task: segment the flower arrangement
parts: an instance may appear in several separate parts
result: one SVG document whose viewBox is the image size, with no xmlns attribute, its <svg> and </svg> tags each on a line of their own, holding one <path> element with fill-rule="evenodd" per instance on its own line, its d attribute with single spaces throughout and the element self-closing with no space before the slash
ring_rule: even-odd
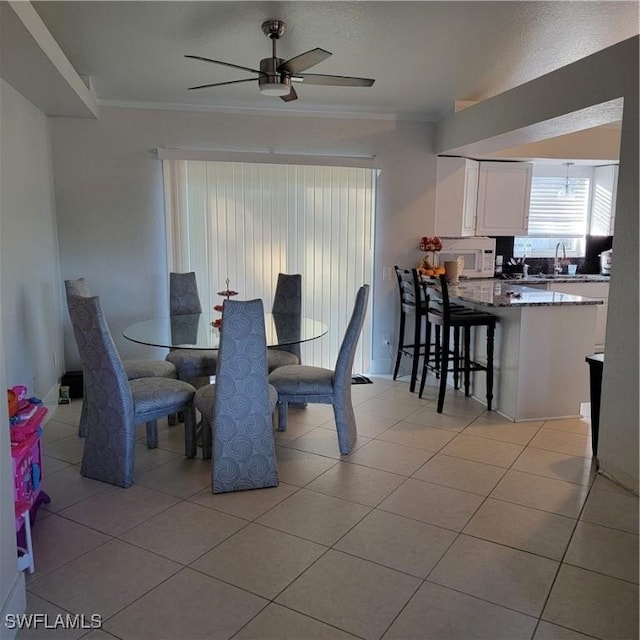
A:
<svg viewBox="0 0 640 640">
<path fill-rule="evenodd" d="M 238 292 L 230 289 L 229 286 L 229 280 L 227 277 L 226 284 L 226 289 L 222 291 L 217 292 L 217 294 L 226 298 L 229 299 L 230 297 L 238 295 Z M 222 327 L 222 318 L 218 318 L 211 322 L 212 326 L 219 329 Z M 219 304 L 214 306 L 214 311 L 222 313 L 223 309 L 223 305 Z"/>
</svg>

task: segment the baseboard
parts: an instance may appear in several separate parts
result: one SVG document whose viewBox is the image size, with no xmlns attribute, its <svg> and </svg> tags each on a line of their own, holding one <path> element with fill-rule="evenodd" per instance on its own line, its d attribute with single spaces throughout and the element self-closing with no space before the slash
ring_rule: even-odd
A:
<svg viewBox="0 0 640 640">
<path fill-rule="evenodd" d="M 392 372 L 393 360 L 387 358 L 385 359 L 370 360 L 370 366 L 369 375 L 375 375 L 388 374 Z"/>
<path fill-rule="evenodd" d="M 50 416 L 58 406 L 59 390 L 60 386 L 58 382 L 50 389 L 42 400 L 43 404 L 48 410 Z"/>
<path fill-rule="evenodd" d="M 12 640 L 16 637 L 18 630 L 17 628 L 12 629 L 5 626 L 5 622 L 8 614 L 20 614 L 26 612 L 26 597 L 25 576 L 23 572 L 16 569 L 16 573 L 14 582 L 8 594 L 7 598 L 2 604 L 0 611 L 0 637 L 4 640 Z"/>
<path fill-rule="evenodd" d="M 600 467 L 597 473 L 605 477 L 622 488 L 632 493 L 637 496 L 640 495 L 639 487 L 634 485 L 632 478 L 625 478 L 621 479 L 610 473 L 606 470 Z"/>
</svg>

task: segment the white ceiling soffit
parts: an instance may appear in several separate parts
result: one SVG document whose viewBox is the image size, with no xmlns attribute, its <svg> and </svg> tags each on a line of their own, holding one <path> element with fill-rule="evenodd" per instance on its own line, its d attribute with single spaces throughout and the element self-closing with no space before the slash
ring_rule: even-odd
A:
<svg viewBox="0 0 640 640">
<path fill-rule="evenodd" d="M 25 1 L 2 1 L 0 5 L 0 76 L 17 91 L 43 112 L 51 116 L 84 117 L 96 118 L 98 114 L 97 102 L 93 92 L 76 72 L 30 3 Z"/>
<path fill-rule="evenodd" d="M 453 111 L 455 100 L 482 101 L 557 69 L 638 33 L 638 1 L 630 1 L 400 1 L 170 1 L 55 1 L 33 1 L 34 7 L 79 74 L 92 76 L 100 105 L 110 106 L 212 110 L 257 110 L 282 114 L 351 115 L 434 121 Z M 183 57 L 188 53 L 253 68 L 270 55 L 270 43 L 261 30 L 262 22 L 273 18 L 287 21 L 287 31 L 277 44 L 278 56 L 287 59 L 318 46 L 334 54 L 310 69 L 309 73 L 375 78 L 375 84 L 370 89 L 296 84 L 299 100 L 285 103 L 277 97 L 261 95 L 256 81 L 189 91 L 189 86 L 256 78 L 250 72 Z"/>
</svg>

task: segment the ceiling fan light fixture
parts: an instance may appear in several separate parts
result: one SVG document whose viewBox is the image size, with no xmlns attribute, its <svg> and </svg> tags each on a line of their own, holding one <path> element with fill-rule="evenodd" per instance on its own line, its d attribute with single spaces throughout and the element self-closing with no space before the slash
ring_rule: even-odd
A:
<svg viewBox="0 0 640 640">
<path fill-rule="evenodd" d="M 284 96 L 289 94 L 291 90 L 289 78 L 285 78 L 281 79 L 277 78 L 259 78 L 259 89 L 262 94 L 269 96 Z"/>
<path fill-rule="evenodd" d="M 262 94 L 269 96 L 276 96 L 281 97 L 289 94 L 291 90 L 291 82 L 290 77 L 286 74 L 277 73 L 277 66 L 285 61 L 279 58 L 266 58 L 260 61 L 260 71 L 262 75 L 258 78 L 259 89 Z"/>
</svg>

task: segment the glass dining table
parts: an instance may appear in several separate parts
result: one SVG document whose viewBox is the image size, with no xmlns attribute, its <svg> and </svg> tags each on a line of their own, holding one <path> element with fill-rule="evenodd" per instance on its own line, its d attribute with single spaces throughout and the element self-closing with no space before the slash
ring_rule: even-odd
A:
<svg viewBox="0 0 640 640">
<path fill-rule="evenodd" d="M 211 319 L 208 315 L 201 313 L 156 318 L 137 322 L 124 329 L 123 336 L 130 341 L 150 346 L 178 349 L 191 349 L 218 350 L 220 342 L 220 329 L 212 325 Z M 284 314 L 265 313 L 265 323 L 267 347 L 279 347 L 307 342 L 321 337 L 327 333 L 327 325 L 311 318 L 304 317 L 300 318 Z"/>
</svg>

